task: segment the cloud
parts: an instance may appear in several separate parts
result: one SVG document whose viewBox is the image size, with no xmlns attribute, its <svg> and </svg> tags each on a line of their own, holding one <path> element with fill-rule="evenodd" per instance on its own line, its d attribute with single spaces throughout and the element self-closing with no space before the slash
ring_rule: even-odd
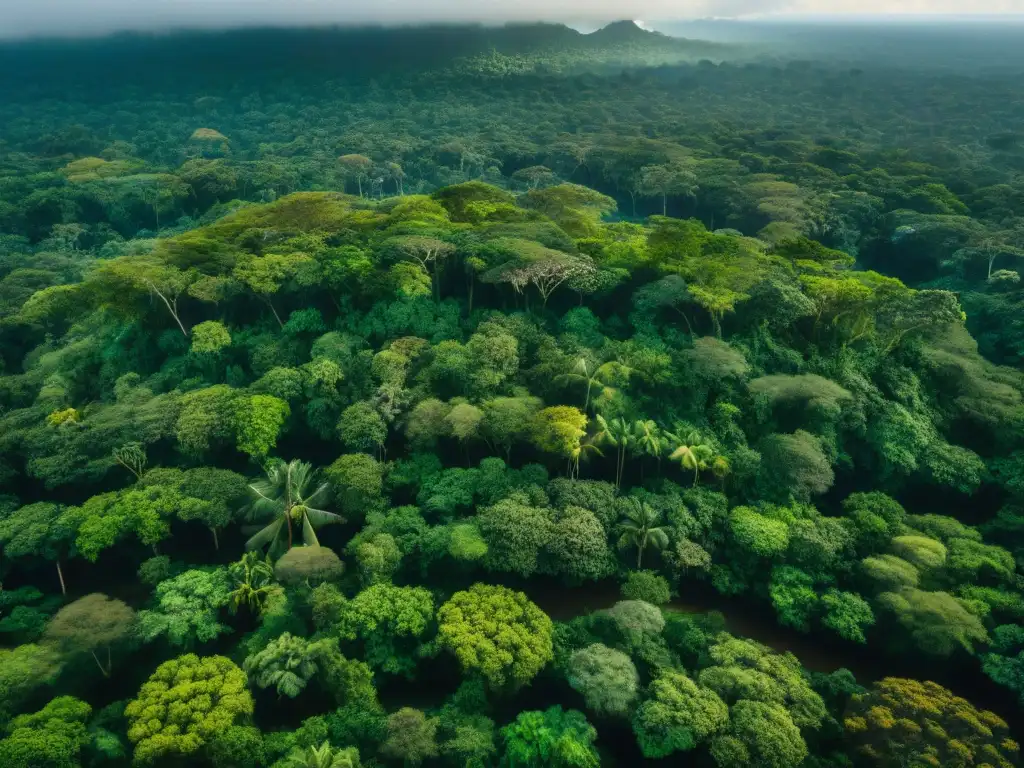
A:
<svg viewBox="0 0 1024 768">
<path fill-rule="evenodd" d="M 298 25 L 344 23 L 358 24 L 373 23 L 394 24 L 439 21 L 469 21 L 492 22 L 545 20 L 571 22 L 616 20 L 621 18 L 664 19 L 786 13 L 813 14 L 840 13 L 863 14 L 904 13 L 963 13 L 964 0 L 563 0 L 557 3 L 550 0 L 337 0 L 0 0 L 0 37 L 19 37 L 35 35 L 89 35 L 121 30 L 153 31 L 187 27 L 213 28 L 252 25 Z M 981 0 L 971 6 L 971 13 L 1024 13 L 1024 0 Z"/>
</svg>

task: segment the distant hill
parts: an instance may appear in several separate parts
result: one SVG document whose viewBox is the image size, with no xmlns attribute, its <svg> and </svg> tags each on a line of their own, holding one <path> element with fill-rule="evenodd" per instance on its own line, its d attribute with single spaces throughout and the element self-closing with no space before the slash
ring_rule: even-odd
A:
<svg viewBox="0 0 1024 768">
<path fill-rule="evenodd" d="M 721 60 L 733 50 L 731 46 L 703 41 L 669 37 L 661 33 L 642 29 L 634 21 L 619 21 L 587 34 L 559 25 L 519 25 L 487 30 L 490 46 L 488 52 L 460 58 L 453 67 L 458 71 L 488 76 L 505 76 L 538 72 L 564 73 L 577 71 L 654 66 L 706 59 Z"/>
<path fill-rule="evenodd" d="M 680 39 L 641 29 L 632 22 L 624 20 L 586 35 L 560 23 L 512 24 L 496 27 L 477 25 L 441 25 L 398 27 L 345 27 L 244 29 L 224 32 L 182 32 L 162 35 L 131 33 L 95 39 L 0 42 L 0 82 L 29 80 L 45 93 L 56 71 L 71 81 L 89 83 L 104 77 L 118 77 L 126 71 L 133 72 L 137 85 L 154 84 L 173 89 L 181 71 L 199 68 L 212 85 L 258 81 L 268 70 L 278 74 L 352 82 L 394 74 L 408 77 L 411 72 L 433 77 L 441 73 L 495 77 L 542 72 L 561 73 L 637 67 L 725 57 L 732 49 L 722 44 Z"/>
<path fill-rule="evenodd" d="M 650 40 L 651 35 L 660 36 L 660 33 L 647 31 L 638 26 L 634 21 L 626 20 L 612 23 L 586 36 L 592 43 L 613 44 L 626 42 Z"/>
</svg>

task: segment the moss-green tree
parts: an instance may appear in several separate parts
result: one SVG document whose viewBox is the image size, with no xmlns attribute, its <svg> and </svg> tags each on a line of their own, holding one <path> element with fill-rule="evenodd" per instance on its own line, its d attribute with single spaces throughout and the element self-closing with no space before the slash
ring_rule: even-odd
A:
<svg viewBox="0 0 1024 768">
<path fill-rule="evenodd" d="M 689 752 L 726 728 L 729 721 L 729 708 L 716 693 L 697 684 L 682 671 L 664 670 L 651 683 L 648 697 L 637 709 L 633 719 L 633 727 L 644 756 L 650 758 L 664 758 L 676 752 Z"/>
<path fill-rule="evenodd" d="M 252 716 L 254 704 L 246 685 L 245 673 L 227 658 L 219 656 L 200 657 L 193 654 L 187 654 L 161 664 L 124 710 L 128 723 L 128 738 L 135 744 L 134 759 L 137 765 L 152 765 L 166 759 L 188 759 L 196 756 L 225 729 Z"/>
<path fill-rule="evenodd" d="M 466 672 L 479 672 L 493 688 L 517 688 L 528 683 L 553 657 L 551 620 L 523 594 L 503 587 L 477 584 L 468 590 L 455 593 L 438 611 L 438 641 L 440 646 L 453 652 Z"/>
<path fill-rule="evenodd" d="M 622 652 L 598 643 L 590 645 L 574 653 L 569 660 L 566 676 L 571 686 L 583 695 L 587 708 L 600 715 L 626 716 L 638 695 L 639 676 L 635 666 L 629 656 Z"/>
<path fill-rule="evenodd" d="M 109 678 L 112 672 L 112 648 L 126 640 L 134 627 L 135 613 L 127 604 L 99 593 L 95 593 L 81 598 L 65 606 L 53 616 L 44 633 L 43 641 L 55 644 L 65 654 L 72 657 L 76 654 L 88 654 L 92 656 L 103 675 Z M 97 653 L 105 656 L 105 664 Z"/>
</svg>

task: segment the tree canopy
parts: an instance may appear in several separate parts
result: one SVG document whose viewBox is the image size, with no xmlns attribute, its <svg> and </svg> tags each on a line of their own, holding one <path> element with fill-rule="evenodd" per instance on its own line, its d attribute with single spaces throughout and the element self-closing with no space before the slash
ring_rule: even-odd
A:
<svg viewBox="0 0 1024 768">
<path fill-rule="evenodd" d="M 621 21 L 588 34 L 557 24 L 255 29 L 0 42 L 0 714 L 0 764 L 30 768 L 144 765 L 205 768 L 578 766 L 668 764 L 801 768 L 889 765 L 1013 766 L 1020 760 L 1012 732 L 1024 694 L 1024 291 L 1023 56 L 1013 25 L 989 20 L 957 25 L 642 24 Z"/>
</svg>

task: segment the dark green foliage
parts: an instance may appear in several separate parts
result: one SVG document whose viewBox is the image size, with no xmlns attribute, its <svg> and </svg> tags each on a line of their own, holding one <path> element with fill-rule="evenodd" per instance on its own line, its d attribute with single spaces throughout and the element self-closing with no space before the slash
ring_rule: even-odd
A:
<svg viewBox="0 0 1024 768">
<path fill-rule="evenodd" d="M 140 581 L 145 584 L 154 587 L 160 583 L 176 575 L 180 570 L 174 562 L 173 564 L 169 557 L 164 555 L 151 557 L 144 561 L 139 567 L 137 574 Z"/>
<path fill-rule="evenodd" d="M 614 568 L 614 557 L 608 544 L 605 530 L 595 514 L 588 510 L 577 507 L 569 507 L 557 513 L 551 526 L 541 570 L 562 575 L 570 582 L 596 580 L 611 574 Z"/>
<path fill-rule="evenodd" d="M 479 521 L 481 532 L 488 545 L 488 552 L 485 562 L 488 568 L 498 571 L 507 571 L 529 576 L 537 570 L 542 550 L 550 538 L 551 521 L 546 510 L 528 505 L 526 498 L 518 497 L 505 500 L 480 512 Z"/>
<path fill-rule="evenodd" d="M 21 507 L 0 521 L 0 545 L 8 557 L 16 558 L 33 555 L 54 561 L 57 566 L 62 591 L 66 591 L 62 573 L 60 569 L 60 561 L 71 549 L 73 530 L 68 524 L 59 505 L 46 503 L 37 503 Z"/>
<path fill-rule="evenodd" d="M 775 434 L 764 439 L 759 446 L 762 457 L 762 481 L 768 493 L 780 496 L 786 491 L 803 500 L 824 493 L 830 488 L 834 480 L 834 473 L 818 439 L 809 433 L 801 430 L 791 434 Z"/>
<path fill-rule="evenodd" d="M 742 700 L 736 703 L 730 711 L 730 721 L 727 733 L 716 739 L 711 749 L 712 755 L 720 766 L 747 764 L 761 768 L 797 768 L 808 755 L 808 750 L 799 730 L 782 706 L 755 701 Z"/>
<path fill-rule="evenodd" d="M 196 520 L 207 526 L 212 533 L 215 546 L 219 548 L 218 531 L 234 521 L 249 492 L 246 479 L 242 476 L 230 471 L 208 467 L 182 471 L 160 468 L 152 469 L 145 474 L 141 484 L 149 486 L 174 486 L 182 495 L 191 499 L 200 499 L 203 503 L 184 507 L 177 513 L 181 520 Z"/>
<path fill-rule="evenodd" d="M 589 510 L 597 517 L 606 531 L 610 531 L 616 522 L 618 513 L 615 506 L 616 490 L 613 484 L 601 481 L 585 480 L 572 480 L 565 478 L 555 478 L 549 485 L 547 489 L 554 505 L 562 508 L 577 507 Z"/>
<path fill-rule="evenodd" d="M 348 517 L 355 517 L 366 512 L 376 504 L 381 497 L 383 481 L 383 466 L 369 455 L 363 454 L 348 454 L 340 457 L 327 468 L 324 473 L 326 478 L 331 484 L 340 507 Z"/>
<path fill-rule="evenodd" d="M 372 751 L 387 737 L 386 715 L 377 708 L 368 708 L 362 705 L 347 704 L 327 715 L 326 719 L 331 742 L 358 745 L 361 750 Z"/>
<path fill-rule="evenodd" d="M 235 725 L 228 728 L 214 737 L 208 746 L 208 750 L 211 760 L 217 765 L 231 766 L 231 768 L 259 768 L 266 764 L 266 752 L 262 733 L 256 727 Z"/>
<path fill-rule="evenodd" d="M 369 403 L 361 402 L 348 407 L 342 414 L 338 424 L 338 431 L 343 444 L 352 451 L 380 451 L 387 437 L 387 427 L 381 416 Z"/>
<path fill-rule="evenodd" d="M 253 614 L 260 614 L 268 600 L 272 597 L 280 594 L 278 587 L 272 583 L 274 570 L 269 557 L 262 558 L 256 552 L 246 552 L 239 561 L 228 566 L 228 576 L 232 589 L 229 595 L 229 610 L 235 614 L 243 607 Z"/>
</svg>

